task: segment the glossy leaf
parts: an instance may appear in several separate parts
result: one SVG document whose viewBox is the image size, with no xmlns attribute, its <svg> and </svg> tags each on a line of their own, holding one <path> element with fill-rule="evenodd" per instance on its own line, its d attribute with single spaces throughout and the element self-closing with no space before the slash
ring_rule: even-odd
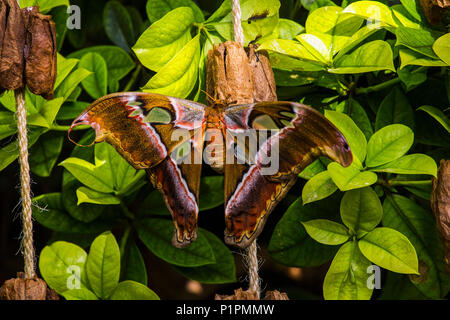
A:
<svg viewBox="0 0 450 320">
<path fill-rule="evenodd" d="M 168 220 L 158 219 L 146 219 L 137 222 L 135 226 L 140 239 L 147 247 L 150 251 L 160 258 L 174 265 L 186 267 L 197 267 L 215 263 L 216 261 L 213 250 L 206 237 L 199 233 L 197 239 L 190 245 L 186 248 L 182 249 L 177 248 L 172 245 L 172 240 L 174 227 L 172 222 Z"/>
<path fill-rule="evenodd" d="M 366 151 L 367 141 L 364 134 L 358 127 L 350 117 L 342 113 L 335 111 L 325 110 L 325 117 L 329 120 L 342 132 L 346 139 L 354 156 L 356 156 L 361 163 L 363 162 L 366 156 Z"/>
<path fill-rule="evenodd" d="M 398 27 L 392 16 L 392 13 L 389 7 L 379 2 L 373 1 L 358 1 L 352 3 L 345 8 L 343 12 L 346 13 L 350 13 L 364 18 L 368 20 L 373 24 L 375 24 L 375 27 L 379 25 L 380 26 Z"/>
<path fill-rule="evenodd" d="M 50 288 L 54 289 L 57 293 L 61 294 L 71 289 L 90 289 L 87 281 L 85 268 L 87 256 L 86 252 L 81 248 L 73 244 L 62 241 L 58 241 L 44 248 L 41 252 L 39 258 L 39 270 L 42 276 Z"/>
<path fill-rule="evenodd" d="M 300 199 L 296 200 L 288 209 L 276 226 L 271 238 L 268 248 L 269 253 L 273 259 L 282 264 L 294 267 L 311 267 L 320 265 L 332 259 L 338 249 L 336 246 L 329 246 L 318 243 L 309 236 L 300 222 L 305 222 L 317 218 L 338 220 L 338 216 L 337 212 L 334 208 L 335 198 L 325 201 L 320 201 L 308 204 L 303 206 Z"/>
<path fill-rule="evenodd" d="M 355 50 L 349 54 L 342 56 L 334 62 L 334 68 L 328 70 L 329 72 L 341 74 L 346 74 L 361 73 L 384 70 L 396 71 L 393 62 L 393 53 L 391 48 L 387 42 L 380 40 L 376 40 L 365 44 Z"/>
<path fill-rule="evenodd" d="M 341 191 L 345 191 L 360 188 L 369 186 L 377 182 L 378 177 L 375 173 L 366 171 L 361 171 L 354 163 L 348 167 L 344 168 L 339 163 L 333 162 L 328 165 L 327 169 L 333 181 L 338 187 Z"/>
<path fill-rule="evenodd" d="M 137 282 L 128 280 L 119 283 L 111 295 L 110 300 L 159 300 L 159 297 L 152 290 L 145 286 Z"/>
<path fill-rule="evenodd" d="M 320 158 L 316 160 L 311 164 L 304 169 L 299 175 L 299 177 L 308 180 L 312 178 L 316 175 L 326 170 L 326 167 L 321 158 Z"/>
<path fill-rule="evenodd" d="M 93 223 L 84 223 L 75 219 L 66 212 L 62 203 L 61 193 L 51 193 L 40 195 L 32 200 L 38 205 L 33 208 L 33 216 L 41 225 L 54 231 L 68 233 L 87 234 L 98 233 L 106 230 L 109 227 L 104 223 L 97 222 Z"/>
<path fill-rule="evenodd" d="M 99 192 L 86 187 L 79 187 L 76 192 L 78 200 L 77 206 L 83 203 L 88 203 L 106 205 L 111 205 L 120 204 L 120 199 L 115 196 L 111 194 Z"/>
<path fill-rule="evenodd" d="M 393 229 L 384 227 L 374 229 L 366 235 L 358 242 L 359 248 L 365 257 L 377 265 L 388 270 L 400 273 L 414 274 L 418 274 L 418 260 L 415 249 L 406 236 Z"/>
<path fill-rule="evenodd" d="M 421 54 L 429 57 L 433 59 L 438 59 L 438 56 L 434 52 L 432 48 L 433 44 L 436 40 L 431 32 L 423 29 L 418 29 L 403 27 L 399 27 L 396 29 L 396 33 L 397 39 L 396 46 L 402 45 L 408 48 Z"/>
<path fill-rule="evenodd" d="M 62 97 L 64 101 L 67 100 L 81 82 L 88 77 L 91 73 L 91 72 L 83 68 L 79 68 L 70 73 L 62 82 L 55 91 L 55 96 L 58 97 Z"/>
<path fill-rule="evenodd" d="M 171 11 L 159 20 L 152 24 L 140 37 L 133 47 L 133 50 L 143 65 L 152 70 L 159 72 L 191 39 L 190 29 L 195 20 L 192 9 L 184 6 Z"/>
<path fill-rule="evenodd" d="M 292 40 L 293 39 L 299 34 L 305 31 L 305 28 L 296 22 L 292 20 L 280 18 L 278 21 L 278 25 L 277 27 L 280 39 L 288 40 Z"/>
<path fill-rule="evenodd" d="M 372 168 L 369 170 L 377 172 L 388 172 L 400 174 L 425 174 L 429 175 L 436 176 L 437 172 L 437 166 L 435 161 L 430 157 L 424 154 L 411 154 L 402 157 L 378 167 Z"/>
<path fill-rule="evenodd" d="M 91 97 L 96 100 L 103 96 L 107 94 L 107 85 L 108 77 L 107 66 L 105 61 L 100 54 L 91 52 L 92 53 L 88 53 L 82 57 L 79 63 L 79 67 L 83 68 L 91 72 L 89 76 L 82 81 L 82 86 Z"/>
<path fill-rule="evenodd" d="M 343 102 L 345 113 L 352 118 L 355 123 L 361 130 L 364 134 L 367 140 L 369 140 L 373 133 L 373 129 L 369 118 L 366 112 L 359 102 L 353 99 L 348 99 Z"/>
<path fill-rule="evenodd" d="M 61 294 L 66 300 L 98 300 L 98 297 L 91 291 L 87 289 L 83 288 L 84 289 L 76 289 L 65 291 L 65 292 Z"/>
<path fill-rule="evenodd" d="M 198 64 L 200 57 L 200 42 L 199 35 L 197 35 L 184 46 L 161 70 L 154 76 L 150 80 L 143 88 L 144 92 L 149 92 L 163 94 L 180 98 L 183 98 L 187 97 L 194 87 L 197 79 L 198 71 Z"/>
<path fill-rule="evenodd" d="M 411 277 L 411 282 L 424 294 L 430 298 L 438 299 L 446 295 L 450 287 L 450 276 L 444 272 L 445 267 L 442 259 L 443 253 L 443 247 L 435 228 L 435 222 L 430 212 L 404 196 L 394 195 L 385 200 L 383 206 L 384 211 L 383 220 L 383 225 L 397 230 L 407 236 L 416 249 L 419 261 L 419 269 L 420 275 Z"/>
<path fill-rule="evenodd" d="M 325 6 L 327 7 L 322 7 L 310 13 L 305 24 L 306 32 L 320 38 L 324 43 L 327 49 L 329 57 L 332 58 L 338 51 L 342 49 L 355 32 L 357 32 L 364 20 L 358 16 L 339 14 L 344 10 L 337 6 Z"/>
<path fill-rule="evenodd" d="M 397 159 L 404 155 L 412 146 L 414 139 L 414 132 L 409 128 L 400 124 L 394 124 L 385 127 L 377 131 L 370 139 L 367 146 L 367 156 L 366 163 L 368 167 L 374 167 L 388 163 Z"/>
<path fill-rule="evenodd" d="M 323 199 L 331 195 L 338 189 L 331 178 L 328 171 L 324 171 L 319 173 L 313 177 L 307 182 L 303 188 L 302 193 L 302 198 L 303 204 L 305 204 Z"/>
<path fill-rule="evenodd" d="M 117 45 L 126 51 L 130 53 L 130 47 L 135 41 L 132 21 L 130 15 L 126 9 L 119 1 L 113 0 L 114 1 L 109 1 L 105 4 L 103 12 L 103 21 L 106 33 L 110 40 Z"/>
<path fill-rule="evenodd" d="M 309 236 L 310 236 L 315 240 L 323 244 L 330 245 L 339 245 L 344 243 L 351 237 L 346 227 L 339 223 L 324 219 L 309 220 L 311 221 L 301 222 Z"/>
<path fill-rule="evenodd" d="M 266 50 L 286 55 L 298 58 L 304 60 L 312 61 L 316 63 L 322 63 L 321 61 L 301 44 L 297 41 L 293 40 L 272 39 L 265 42 L 263 42 L 259 48 L 261 50 Z"/>
<path fill-rule="evenodd" d="M 323 287 L 323 292 L 325 300 L 369 300 L 372 294 L 373 289 L 369 289 L 367 284 L 369 275 L 366 270 L 373 264 L 363 256 L 355 242 L 348 242 L 341 247 L 334 258 L 324 280 Z"/>
<path fill-rule="evenodd" d="M 448 65 L 450 65 L 450 44 L 449 46 L 450 40 L 450 34 L 448 33 L 440 37 L 433 43 L 432 48 L 435 54 L 443 61 Z"/>
<path fill-rule="evenodd" d="M 407 98 L 403 92 L 399 88 L 394 88 L 383 100 L 378 110 L 375 125 L 376 132 L 377 131 L 386 126 L 392 124 L 402 124 L 414 129 L 414 114 L 411 106 Z"/>
<path fill-rule="evenodd" d="M 224 184 L 224 180 L 223 176 L 208 176 L 201 179 L 199 202 L 199 211 L 204 211 L 218 207 L 224 203 L 224 190 L 223 188 Z"/>
<path fill-rule="evenodd" d="M 433 67 L 446 66 L 446 63 L 439 59 L 434 59 L 412 50 L 407 48 L 400 48 L 399 50 L 399 54 L 401 62 L 400 70 L 406 66 L 411 65 Z"/>
<path fill-rule="evenodd" d="M 64 136 L 58 133 L 50 132 L 40 137 L 38 141 L 30 150 L 30 158 L 29 156 L 30 167 L 33 173 L 39 176 L 44 177 L 49 177 L 51 174 L 53 167 L 54 167 L 61 152 L 64 138 Z"/>
<path fill-rule="evenodd" d="M 450 133 L 450 121 L 448 117 L 439 109 L 435 107 L 426 105 L 422 106 L 416 110 L 424 111 L 434 118 L 436 120 Z"/>
<path fill-rule="evenodd" d="M 375 192 L 371 187 L 366 187 L 348 191 L 344 195 L 341 202 L 340 209 L 341 218 L 343 222 L 350 230 L 353 234 L 359 237 L 372 230 L 380 223 L 383 213 L 383 209 L 377 194 Z"/>
<path fill-rule="evenodd" d="M 140 283 L 147 286 L 148 281 L 147 270 L 144 259 L 135 241 L 130 237 L 127 242 L 126 249 L 121 259 L 121 279 L 128 280 L 132 280 Z"/>
<path fill-rule="evenodd" d="M 120 271 L 120 254 L 119 247 L 115 238 L 111 232 L 105 232 L 96 238 L 91 245 L 88 258 L 86 264 L 87 277 L 88 277 L 90 286 L 97 296 L 103 299 L 108 298 L 117 286 L 119 281 Z"/>
<path fill-rule="evenodd" d="M 223 241 L 211 233 L 203 229 L 198 230 L 205 236 L 212 248 L 216 259 L 216 263 L 193 268 L 179 267 L 175 267 L 176 270 L 184 276 L 190 279 L 205 283 L 216 284 L 236 282 L 236 270 L 234 258 L 230 250 L 224 245 Z"/>
<path fill-rule="evenodd" d="M 196 22 L 204 22 L 204 16 L 202 10 L 196 5 L 194 1 L 190 0 L 148 0 L 146 6 L 146 11 L 150 21 L 153 23 L 162 18 L 168 13 L 179 7 L 187 7 L 191 8 Z"/>
</svg>

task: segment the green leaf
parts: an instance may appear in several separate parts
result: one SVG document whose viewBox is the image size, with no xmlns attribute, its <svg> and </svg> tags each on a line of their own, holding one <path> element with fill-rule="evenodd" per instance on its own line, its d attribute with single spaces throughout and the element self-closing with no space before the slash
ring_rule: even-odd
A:
<svg viewBox="0 0 450 320">
<path fill-rule="evenodd" d="M 443 61 L 448 65 L 450 65 L 450 44 L 449 46 L 450 40 L 450 34 L 446 32 L 446 34 L 440 37 L 433 43 L 432 48 L 435 54 Z"/>
<path fill-rule="evenodd" d="M 78 200 L 77 206 L 83 203 L 88 203 L 106 205 L 113 205 L 120 204 L 120 199 L 115 196 L 111 194 L 99 192 L 86 187 L 81 187 L 77 189 L 76 193 Z"/>
<path fill-rule="evenodd" d="M 398 27 L 395 31 L 397 38 L 396 46 L 404 46 L 410 49 L 433 59 L 438 59 L 438 57 L 433 51 L 432 47 L 436 39 L 430 31 L 423 29 L 417 29 L 405 27 Z"/>
<path fill-rule="evenodd" d="M 304 169 L 299 175 L 299 177 L 308 180 L 312 178 L 316 175 L 326 170 L 326 167 L 321 158 L 320 158 L 316 160 L 311 164 Z"/>
<path fill-rule="evenodd" d="M 330 64 L 332 60 L 332 57 L 328 50 L 328 49 L 324 42 L 318 37 L 314 35 L 304 33 L 297 36 L 296 38 L 306 49 L 310 53 L 319 61 L 325 64 Z"/>
<path fill-rule="evenodd" d="M 372 126 L 369 118 L 366 112 L 359 102 L 353 99 L 348 99 L 343 102 L 344 106 L 345 113 L 352 118 L 356 125 L 360 128 L 367 140 L 372 136 L 373 132 Z"/>
<path fill-rule="evenodd" d="M 135 169 L 116 151 L 114 147 L 106 143 L 99 143 L 95 145 L 95 158 L 96 170 L 102 170 L 102 175 L 98 177 L 104 177 L 104 181 L 107 181 L 113 188 L 115 190 L 120 192 L 125 190 L 132 184 L 138 182 L 135 180 L 142 176 L 136 169 Z M 89 187 L 96 189 L 92 186 L 86 185 Z M 96 190 L 99 191 L 106 192 L 108 191 Z"/>
<path fill-rule="evenodd" d="M 354 49 L 364 41 L 374 34 L 379 31 L 379 29 L 374 28 L 369 25 L 363 27 L 357 31 L 353 33 L 349 39 L 343 44 L 341 49 L 339 51 L 335 57 L 335 61 L 339 60 L 342 56 L 350 52 Z"/>
<path fill-rule="evenodd" d="M 129 72 L 135 68 L 135 64 L 133 60 L 127 52 L 119 47 L 115 46 L 93 46 L 71 53 L 68 57 L 80 59 L 87 53 L 97 53 L 101 55 L 107 64 L 108 74 L 110 81 L 113 80 L 118 81 L 125 77 Z"/>
<path fill-rule="evenodd" d="M 81 159 L 71 157 L 58 164 L 63 167 L 67 170 L 74 176 L 82 183 L 86 186 L 94 189 L 94 190 L 106 193 L 110 193 L 114 191 L 113 186 L 113 182 L 107 170 L 103 170 L 106 162 L 104 162 L 99 165 L 94 165 L 91 163 Z"/>
<path fill-rule="evenodd" d="M 443 257 L 443 246 L 435 227 L 435 222 L 432 214 L 408 198 L 398 195 L 394 195 L 385 199 L 383 206 L 384 213 L 382 222 L 384 226 L 392 228 L 407 236 L 413 245 L 417 252 L 419 263 L 419 271 L 422 275 L 410 277 L 411 282 L 425 295 L 429 298 L 438 299 L 443 297 L 447 294 L 450 284 L 450 276 L 445 273 L 445 269 Z"/>
<path fill-rule="evenodd" d="M 108 1 L 104 7 L 103 16 L 103 22 L 105 29 L 106 34 L 111 41 L 126 51 L 130 53 L 130 46 L 135 42 L 133 26 L 131 18 L 128 12 L 124 6 L 118 1 L 114 0 L 115 1 Z"/>
<path fill-rule="evenodd" d="M 387 172 L 399 174 L 423 174 L 432 175 L 436 177 L 437 173 L 437 166 L 435 161 L 430 157 L 424 154 L 411 154 L 402 157 L 378 167 L 372 168 L 369 170 L 377 172 Z"/>
<path fill-rule="evenodd" d="M 67 100 L 81 82 L 88 77 L 91 73 L 91 72 L 83 68 L 79 68 L 70 73 L 62 82 L 55 91 L 55 97 L 62 97 L 64 101 Z"/>
<path fill-rule="evenodd" d="M 350 237 L 347 228 L 342 224 L 325 219 L 316 219 L 305 222 L 301 222 L 305 229 L 308 234 L 315 240 L 323 244 L 330 245 L 339 245 L 345 243 Z"/>
<path fill-rule="evenodd" d="M 363 255 L 368 259 L 381 267 L 394 272 L 410 274 L 418 274 L 418 259 L 414 247 L 405 235 L 391 228 L 381 227 L 373 230 L 363 237 L 358 243 L 360 249 Z"/>
<path fill-rule="evenodd" d="M 223 188 L 224 184 L 224 180 L 223 176 L 208 176 L 201 179 L 200 191 L 199 202 L 199 211 L 204 211 L 218 207 L 224 203 L 224 190 Z"/>
<path fill-rule="evenodd" d="M 42 13 L 46 13 L 52 9 L 53 8 L 59 6 L 69 6 L 69 0 L 21 0 L 19 1 L 21 9 L 26 7 L 35 5 L 39 5 L 40 11 Z"/>
<path fill-rule="evenodd" d="M 338 218 L 337 211 L 334 209 L 337 204 L 335 195 L 326 201 L 319 201 L 302 206 L 301 199 L 297 199 L 288 209 L 276 226 L 269 243 L 268 250 L 272 258 L 278 262 L 288 266 L 297 267 L 309 267 L 318 266 L 330 261 L 338 250 L 336 246 L 329 246 L 318 243 L 309 236 L 304 228 L 299 222 L 305 222 L 314 219 L 331 219 L 337 222 Z"/>
<path fill-rule="evenodd" d="M 446 63 L 439 59 L 434 59 L 419 53 L 407 48 L 400 48 L 399 50 L 399 54 L 401 62 L 400 70 L 401 68 L 402 70 L 405 66 L 412 65 L 435 67 L 446 66 Z"/>
<path fill-rule="evenodd" d="M 143 65 L 148 68 L 157 72 L 161 70 L 191 39 L 190 29 L 195 20 L 192 9 L 188 7 L 180 7 L 170 12 L 154 23 L 143 33 L 133 47 L 133 50 Z"/>
<path fill-rule="evenodd" d="M 294 39 L 297 35 L 303 32 L 304 32 L 305 28 L 296 22 L 295 21 L 281 18 L 278 21 L 278 26 L 277 26 L 279 34 L 279 38 L 282 39 L 286 40 L 290 40 Z"/>
<path fill-rule="evenodd" d="M 50 288 L 54 289 L 57 293 L 61 294 L 71 289 L 89 289 L 89 286 L 87 282 L 85 266 L 87 257 L 86 253 L 82 248 L 70 243 L 62 241 L 58 241 L 44 248 L 41 252 L 39 258 L 39 271 L 45 281 Z"/>
<path fill-rule="evenodd" d="M 17 125 L 15 122 L 15 115 L 13 112 L 7 111 L 0 111 L 0 140 L 4 140 L 3 139 L 12 135 L 17 132 Z"/>
<path fill-rule="evenodd" d="M 385 127 L 377 131 L 370 139 L 367 146 L 367 154 L 366 165 L 369 167 L 374 167 L 382 165 L 395 160 L 404 155 L 411 147 L 414 140 L 414 133 L 410 128 L 401 124 L 394 124 Z"/>
<path fill-rule="evenodd" d="M 110 300 L 160 300 L 158 296 L 150 289 L 144 285 L 134 281 L 127 280 L 127 281 L 120 282 L 116 288 L 111 295 Z"/>
<path fill-rule="evenodd" d="M 33 218 L 37 220 L 41 225 L 54 231 L 75 234 L 90 234 L 102 232 L 108 229 L 108 225 L 100 222 L 90 223 L 84 223 L 75 219 L 66 213 L 61 198 L 61 193 L 50 193 L 48 194 L 44 194 L 33 199 L 36 206 L 33 206 Z"/>
<path fill-rule="evenodd" d="M 450 133 L 450 121 L 446 115 L 439 109 L 435 107 L 426 105 L 422 106 L 416 110 L 424 111 L 434 118 L 436 120 Z"/>
<path fill-rule="evenodd" d="M 394 20 L 399 24 L 397 25 L 412 28 L 419 29 L 423 28 L 423 24 L 421 24 L 420 20 L 413 17 L 403 5 L 392 5 L 391 8 L 393 14 Z"/>
<path fill-rule="evenodd" d="M 312 61 L 318 64 L 322 64 L 322 62 L 299 42 L 294 40 L 272 39 L 262 42 L 258 50 L 266 50 L 297 58 L 304 60 Z"/>
<path fill-rule="evenodd" d="M 417 1 L 413 0 L 400 0 L 400 1 L 403 6 L 408 12 L 412 17 L 418 21 L 422 21 L 422 18 L 420 14 L 417 9 L 418 8 L 418 4 Z"/>
<path fill-rule="evenodd" d="M 79 67 L 83 68 L 91 72 L 91 75 L 90 75 L 82 81 L 82 86 L 90 96 L 94 99 L 98 99 L 103 96 L 107 95 L 107 85 L 108 77 L 107 66 L 105 61 L 99 53 L 90 52 L 83 56 L 79 63 Z"/>
<path fill-rule="evenodd" d="M 347 42 L 352 36 L 361 26 L 364 20 L 360 17 L 351 15 L 339 14 L 344 10 L 337 6 L 328 6 L 319 8 L 310 13 L 305 24 L 306 32 L 320 38 L 324 43 L 327 49 L 329 57 L 331 58 L 341 49 L 342 49 Z"/>
<path fill-rule="evenodd" d="M 300 59 L 294 58 L 288 55 L 283 54 L 272 51 L 271 53 L 270 49 L 266 48 L 269 52 L 269 56 L 272 67 L 284 70 L 297 71 L 306 72 L 310 72 L 325 71 L 325 65 L 318 61 L 313 61 L 304 59 Z M 270 47 L 277 51 L 280 48 L 274 47 Z M 262 46 L 257 49 L 264 50 Z M 263 42 L 263 45 L 267 45 L 268 43 Z M 309 55 L 315 59 L 316 59 L 313 55 Z M 299 52 L 298 54 L 303 54 L 303 52 Z M 282 40 L 278 39 L 277 42 Z"/>
<path fill-rule="evenodd" d="M 190 279 L 198 281 L 202 283 L 215 284 L 232 283 L 237 281 L 236 276 L 236 270 L 234 257 L 230 250 L 224 245 L 222 240 L 217 237 L 213 234 L 203 229 L 198 230 L 205 236 L 212 248 L 216 259 L 216 263 L 194 268 L 179 267 L 175 267 L 176 270 L 184 276 Z"/>
<path fill-rule="evenodd" d="M 334 258 L 324 280 L 323 287 L 323 292 L 325 300 L 369 300 L 372 294 L 373 289 L 369 289 L 367 284 L 369 276 L 367 272 L 368 268 L 372 265 L 361 253 L 355 242 L 348 242 L 341 247 Z"/>
<path fill-rule="evenodd" d="M 156 219 L 145 219 L 137 222 L 135 226 L 138 233 L 139 237 L 149 250 L 157 256 L 167 262 L 174 265 L 186 267 L 193 267 L 202 266 L 215 263 L 216 262 L 213 250 L 207 239 L 203 234 L 199 233 L 197 239 L 187 247 L 182 249 L 177 248 L 172 245 L 172 240 L 174 228 L 173 224 L 170 220 Z"/>
<path fill-rule="evenodd" d="M 4 169 L 17 159 L 19 155 L 19 150 L 17 141 L 13 141 L 1 149 L 0 150 L 0 172 Z M 47 130 L 40 128 L 38 129 L 33 129 L 29 131 L 28 138 L 28 147 L 30 148 L 36 143 L 38 139 Z"/>
<path fill-rule="evenodd" d="M 241 23 L 244 34 L 244 40 L 246 45 L 250 42 L 266 36 L 272 34 L 272 33 L 278 24 L 278 13 L 280 6 L 280 0 L 246 0 L 240 2 L 241 10 Z M 233 40 L 232 14 L 231 9 L 231 1 L 228 1 L 227 13 L 218 23 L 212 23 L 218 33 L 224 38 L 228 40 Z"/>
<path fill-rule="evenodd" d="M 333 123 L 340 131 L 344 136 L 349 144 L 351 150 L 353 155 L 358 158 L 359 162 L 362 163 L 366 156 L 366 151 L 367 141 L 364 134 L 350 117 L 340 112 L 328 110 L 325 110 L 325 117 Z"/>
<path fill-rule="evenodd" d="M 344 168 L 339 163 L 333 162 L 328 165 L 327 169 L 333 181 L 338 187 L 342 191 L 346 191 L 350 190 L 369 186 L 377 182 L 378 177 L 375 173 L 366 171 L 362 171 L 353 163 L 348 167 Z"/>
<path fill-rule="evenodd" d="M 86 264 L 87 277 L 88 277 L 90 285 L 94 293 L 99 297 L 103 299 L 108 298 L 117 286 L 119 282 L 120 272 L 120 250 L 114 235 L 108 231 L 98 236 L 91 245 Z"/>
<path fill-rule="evenodd" d="M 418 68 L 412 66 L 408 66 L 400 70 L 398 68 L 397 73 L 400 79 L 405 86 L 406 88 L 406 92 L 413 90 L 415 88 L 426 81 L 427 79 L 427 70 L 421 70 Z"/>
<path fill-rule="evenodd" d="M 198 67 L 200 56 L 200 36 L 198 35 L 191 40 L 154 76 L 150 80 L 144 87 L 143 90 L 147 92 L 157 93 L 182 98 L 186 98 L 195 86 L 198 74 Z"/>
<path fill-rule="evenodd" d="M 167 206 L 162 195 L 160 191 L 156 190 L 154 190 L 146 197 L 140 206 L 139 215 L 143 217 L 147 215 L 166 215 L 170 216 L 171 214 L 167 207 Z"/>
<path fill-rule="evenodd" d="M 313 177 L 307 182 L 303 188 L 302 192 L 302 196 L 303 204 L 305 204 L 320 200 L 326 198 L 332 194 L 338 189 L 331 178 L 328 171 L 324 171 L 319 173 Z"/>
<path fill-rule="evenodd" d="M 382 205 L 377 195 L 373 189 L 369 187 L 348 191 L 343 196 L 340 207 L 341 218 L 343 222 L 350 230 L 353 234 L 359 237 L 372 230 L 380 223 L 383 213 Z"/>
<path fill-rule="evenodd" d="M 378 110 L 375 125 L 376 132 L 377 131 L 388 125 L 397 123 L 405 125 L 413 129 L 414 127 L 414 115 L 413 110 L 407 98 L 403 92 L 399 88 L 394 88 L 383 100 Z"/>
<path fill-rule="evenodd" d="M 74 119 L 80 115 L 80 114 L 91 104 L 87 102 L 78 101 L 74 102 L 67 102 L 63 104 L 58 113 L 56 117 L 56 120 L 70 120 Z"/>
<path fill-rule="evenodd" d="M 168 13 L 179 7 L 189 7 L 192 11 L 196 22 L 200 23 L 204 21 L 204 16 L 202 11 L 193 1 L 189 0 L 148 0 L 146 5 L 146 9 L 149 20 L 153 23 L 162 18 Z"/>
<path fill-rule="evenodd" d="M 144 259 L 135 241 L 130 237 L 127 242 L 126 249 L 123 257 L 121 263 L 121 279 L 128 280 L 132 280 L 140 283 L 146 286 L 148 282 L 147 271 Z"/>
<path fill-rule="evenodd" d="M 350 13 L 364 18 L 368 20 L 372 23 L 374 28 L 383 26 L 394 27 L 398 26 L 395 22 L 393 18 L 392 13 L 389 7 L 379 2 L 375 1 L 358 1 L 350 4 L 344 9 L 343 13 Z"/>
<path fill-rule="evenodd" d="M 78 63 L 80 61 L 77 59 L 67 59 L 58 53 L 57 56 L 57 76 L 55 82 L 54 89 L 56 90 L 59 86 L 66 78 L 72 71 Z"/>
<path fill-rule="evenodd" d="M 29 161 L 32 172 L 37 175 L 41 177 L 49 177 L 54 167 L 61 152 L 64 139 L 64 136 L 59 133 L 52 132 L 48 132 L 40 137 L 38 141 L 30 150 L 30 154 Z"/>
<path fill-rule="evenodd" d="M 66 291 L 61 294 L 66 300 L 98 300 L 98 297 L 91 291 L 87 289 L 83 288 L 81 289 L 75 289 Z"/>
<path fill-rule="evenodd" d="M 328 72 L 342 74 L 352 74 L 361 73 L 384 70 L 389 70 L 395 72 L 395 68 L 393 62 L 393 53 L 391 47 L 387 42 L 380 40 L 374 40 L 359 47 L 351 53 L 342 56 L 334 62 L 334 68 L 329 69 Z"/>
</svg>

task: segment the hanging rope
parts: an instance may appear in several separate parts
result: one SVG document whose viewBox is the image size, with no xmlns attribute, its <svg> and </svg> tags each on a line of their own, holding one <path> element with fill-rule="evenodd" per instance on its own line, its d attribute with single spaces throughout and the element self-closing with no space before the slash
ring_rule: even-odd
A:
<svg viewBox="0 0 450 320">
<path fill-rule="evenodd" d="M 25 278 L 31 278 L 35 277 L 35 268 L 34 264 L 35 258 L 35 253 L 33 241 L 33 230 L 32 211 L 30 173 L 30 169 L 28 159 L 28 149 L 27 126 L 25 99 L 25 93 L 24 89 L 15 90 L 16 107 L 18 132 L 20 172 L 22 211 L 23 234 L 22 245 L 25 267 Z"/>
<path fill-rule="evenodd" d="M 246 250 L 248 264 L 249 282 L 249 291 L 257 296 L 258 300 L 260 297 L 260 278 L 258 273 L 259 269 L 258 257 L 257 252 L 257 244 L 255 239 L 252 243 Z M 241 23 L 241 15 L 240 0 L 233 0 L 232 3 L 233 28 L 234 32 L 234 41 L 244 46 L 244 36 L 243 29 Z"/>
<path fill-rule="evenodd" d="M 30 170 L 28 158 L 27 116 L 25 100 L 25 89 L 19 89 L 15 91 L 16 108 L 18 132 L 19 152 L 20 175 L 21 191 L 22 213 L 23 234 L 22 243 L 22 251 L 24 258 L 25 279 L 35 278 L 35 253 L 33 239 L 32 203 L 31 198 L 31 191 Z M 19 0 L 17 0 L 18 5 L 20 6 Z"/>
</svg>

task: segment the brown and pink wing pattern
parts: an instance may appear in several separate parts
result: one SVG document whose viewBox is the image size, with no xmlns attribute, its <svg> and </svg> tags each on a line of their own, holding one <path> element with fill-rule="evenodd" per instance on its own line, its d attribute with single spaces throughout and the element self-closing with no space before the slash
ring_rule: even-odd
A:
<svg viewBox="0 0 450 320">
<path fill-rule="evenodd" d="M 227 243 L 245 248 L 260 234 L 269 215 L 273 209 L 295 183 L 300 172 L 320 156 L 326 156 L 344 166 L 349 166 L 352 161 L 352 154 L 345 138 L 333 124 L 313 108 L 298 103 L 288 102 L 266 102 L 253 104 L 229 107 L 224 113 L 223 119 L 227 132 L 227 152 L 236 153 L 236 147 L 247 152 L 247 162 L 243 164 L 232 164 L 227 162 L 225 166 L 225 198 L 226 202 L 225 215 L 226 224 L 225 237 Z M 258 144 L 257 152 L 253 154 L 249 151 L 250 147 L 246 145 L 239 146 L 238 139 L 240 135 L 248 136 L 250 131 L 254 130 L 258 132 L 269 129 L 274 131 Z M 267 170 L 269 163 L 272 167 L 278 158 L 277 171 Z"/>
<path fill-rule="evenodd" d="M 95 142 L 107 141 L 136 169 L 145 169 L 155 187 L 160 190 L 173 217 L 175 228 L 173 244 L 178 247 L 188 246 L 197 237 L 198 199 L 201 171 L 201 162 L 194 161 L 203 147 L 203 136 L 205 121 L 205 110 L 206 106 L 186 100 L 156 94 L 137 92 L 128 92 L 108 95 L 94 102 L 73 122 L 72 127 L 83 124 L 90 125 L 96 132 Z M 188 156 L 193 164 L 185 164 Z"/>
</svg>

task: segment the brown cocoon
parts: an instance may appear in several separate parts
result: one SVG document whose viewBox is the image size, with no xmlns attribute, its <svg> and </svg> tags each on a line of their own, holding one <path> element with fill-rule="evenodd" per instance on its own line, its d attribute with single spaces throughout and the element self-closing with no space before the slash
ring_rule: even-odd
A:
<svg viewBox="0 0 450 320">
<path fill-rule="evenodd" d="M 26 33 L 25 52 L 25 73 L 26 83 L 33 94 L 40 95 L 46 99 L 52 99 L 57 70 L 57 57 L 56 36 L 55 25 L 50 16 L 39 14 L 39 7 L 29 7 L 22 10 L 25 20 Z"/>
<path fill-rule="evenodd" d="M 23 87 L 24 85 L 23 73 L 24 67 L 24 57 L 25 31 L 22 13 L 18 5 L 16 0 L 0 0 L 0 91 L 5 90 L 15 90 Z"/>
</svg>

